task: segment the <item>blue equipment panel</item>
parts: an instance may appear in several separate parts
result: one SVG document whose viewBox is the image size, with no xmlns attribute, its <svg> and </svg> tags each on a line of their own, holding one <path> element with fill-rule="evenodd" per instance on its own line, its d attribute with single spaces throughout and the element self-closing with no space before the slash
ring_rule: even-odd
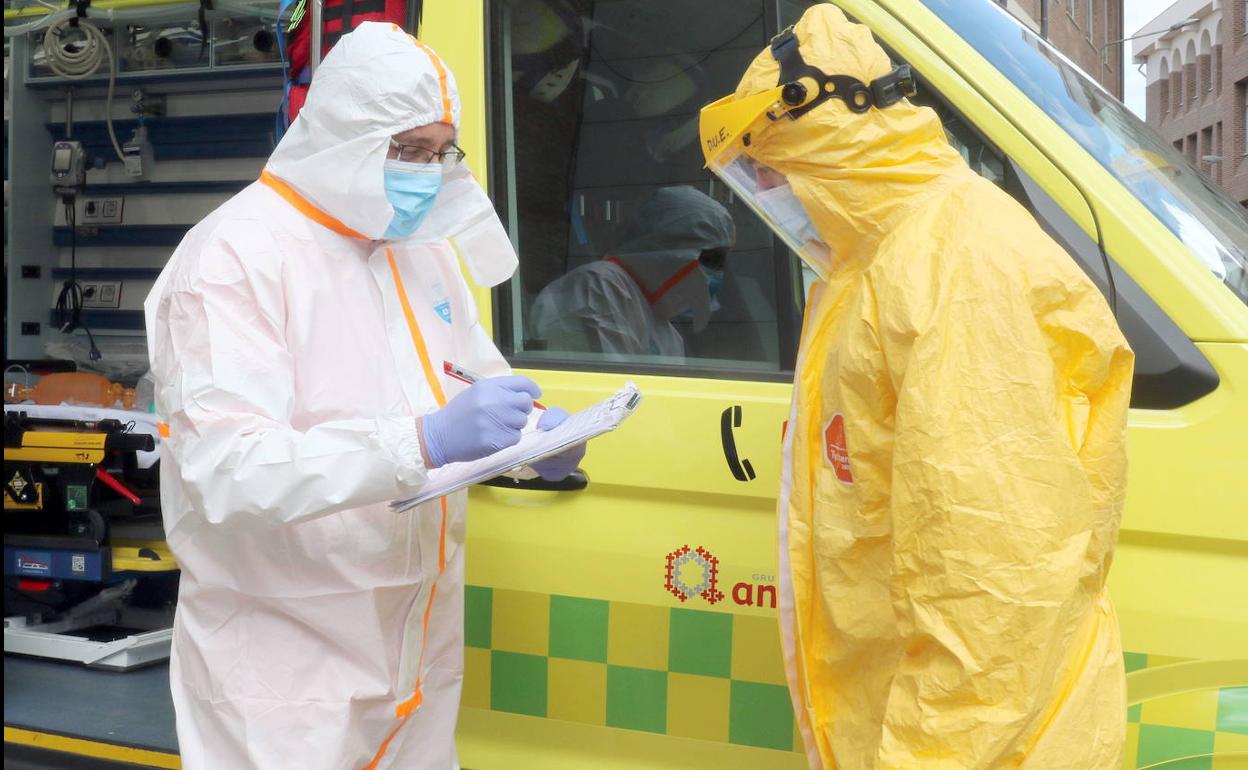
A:
<svg viewBox="0 0 1248 770">
<path fill-rule="evenodd" d="M 110 571 L 105 565 L 111 566 L 111 553 L 107 548 L 97 551 L 69 549 L 28 548 L 22 547 L 4 546 L 4 575 L 63 580 L 101 581 L 107 577 Z"/>
</svg>

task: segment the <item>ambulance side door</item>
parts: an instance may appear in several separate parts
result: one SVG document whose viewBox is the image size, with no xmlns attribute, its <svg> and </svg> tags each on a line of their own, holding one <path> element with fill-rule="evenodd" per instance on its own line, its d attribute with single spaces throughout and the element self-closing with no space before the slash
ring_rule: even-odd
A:
<svg viewBox="0 0 1248 770">
<path fill-rule="evenodd" d="M 489 189 L 520 256 L 519 270 L 491 298 L 494 339 L 514 367 L 542 385 L 544 402 L 574 411 L 601 400 L 630 380 L 642 390 L 642 405 L 617 431 L 592 442 L 579 474 L 563 482 L 474 487 L 469 505 L 466 674 L 461 734 L 464 762 L 487 767 L 500 730 L 520 729 L 534 761 L 566 738 L 581 746 L 604 730 L 660 764 L 681 765 L 666 737 L 711 741 L 744 766 L 800 767 L 774 618 L 777 595 L 775 500 L 779 485 L 780 451 L 803 308 L 804 279 L 797 259 L 703 167 L 696 122 L 702 105 L 731 91 L 753 57 L 797 15 L 788 3 L 699 0 L 596 2 L 585 0 L 491 0 L 485 8 Z M 639 293 L 627 302 L 616 289 L 639 271 L 677 269 L 698 258 L 706 211 L 726 211 L 734 231 L 722 265 L 723 277 L 706 328 L 679 313 L 669 319 Z M 666 341 L 629 340 L 647 313 Z M 674 187 L 688 212 L 653 208 Z"/>
</svg>

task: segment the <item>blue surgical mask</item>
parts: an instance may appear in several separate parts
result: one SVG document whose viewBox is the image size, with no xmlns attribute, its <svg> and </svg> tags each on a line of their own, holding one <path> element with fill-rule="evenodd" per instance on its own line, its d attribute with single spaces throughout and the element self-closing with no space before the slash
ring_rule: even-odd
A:
<svg viewBox="0 0 1248 770">
<path fill-rule="evenodd" d="M 416 231 L 433 206 L 442 183 L 442 165 L 438 163 L 414 163 L 388 159 L 384 163 L 384 185 L 387 197 L 394 211 L 393 217 L 383 237 L 389 240 L 406 238 Z"/>
<path fill-rule="evenodd" d="M 715 270 L 703 265 L 699 266 L 706 278 L 710 300 L 710 308 L 713 313 L 720 308 L 720 304 L 717 298 L 718 294 L 721 290 L 724 278 L 724 274 L 722 270 Z"/>
</svg>

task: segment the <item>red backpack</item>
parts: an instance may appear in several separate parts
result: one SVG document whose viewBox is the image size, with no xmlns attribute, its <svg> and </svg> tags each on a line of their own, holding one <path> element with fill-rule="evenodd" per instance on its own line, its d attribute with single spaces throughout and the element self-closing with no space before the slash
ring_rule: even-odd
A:
<svg viewBox="0 0 1248 770">
<path fill-rule="evenodd" d="M 409 19 L 409 0 L 322 0 L 322 59 L 342 35 L 348 33 L 364 21 L 378 21 L 394 23 L 406 28 L 419 22 L 420 0 L 415 1 L 415 18 Z M 289 37 L 286 42 L 285 49 L 288 63 L 283 110 L 286 128 L 292 123 L 305 101 L 312 74 L 309 67 L 311 14 L 307 6 L 308 0 L 283 0 L 281 12 L 293 2 L 294 8 L 286 28 Z"/>
</svg>

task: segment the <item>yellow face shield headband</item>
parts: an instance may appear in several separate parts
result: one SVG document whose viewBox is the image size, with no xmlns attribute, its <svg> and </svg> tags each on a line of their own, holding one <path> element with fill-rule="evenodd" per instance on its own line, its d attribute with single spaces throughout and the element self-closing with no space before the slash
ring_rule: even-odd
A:
<svg viewBox="0 0 1248 770">
<path fill-rule="evenodd" d="M 908 65 L 899 66 L 888 74 L 867 83 L 848 75 L 828 75 L 802 60 L 796 34 L 791 26 L 770 42 L 771 53 L 780 64 L 779 82 L 775 88 L 739 99 L 729 95 L 703 108 L 700 115 L 700 134 L 703 152 L 708 168 L 729 163 L 749 145 L 751 134 L 771 123 L 785 118 L 797 119 L 829 99 L 841 99 L 853 113 L 862 113 L 874 108 L 885 108 L 916 94 L 915 80 Z"/>
</svg>

